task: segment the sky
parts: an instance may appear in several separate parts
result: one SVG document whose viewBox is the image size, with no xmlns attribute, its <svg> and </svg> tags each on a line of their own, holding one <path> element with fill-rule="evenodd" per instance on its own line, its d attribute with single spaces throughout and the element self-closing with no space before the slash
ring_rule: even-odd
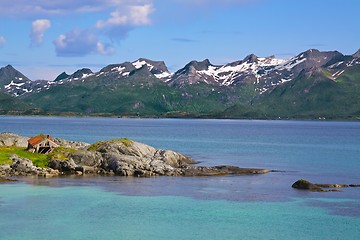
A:
<svg viewBox="0 0 360 240">
<path fill-rule="evenodd" d="M 360 22 L 359 18 L 360 0 L 354 0 L 75 0 L 0 0 L 0 67 L 10 64 L 32 80 L 42 79 L 51 80 L 64 71 L 70 74 L 81 68 L 89 68 L 95 72 L 109 64 L 121 63 L 127 61 L 134 61 L 140 58 L 165 61 L 170 71 L 176 71 L 191 61 L 209 59 L 212 64 L 224 64 L 242 59 L 252 53 L 260 57 L 274 55 L 278 58 L 286 59 L 309 49 L 318 49 L 322 51 L 330 51 L 337 50 L 347 55 L 355 53 L 360 47 Z"/>
</svg>

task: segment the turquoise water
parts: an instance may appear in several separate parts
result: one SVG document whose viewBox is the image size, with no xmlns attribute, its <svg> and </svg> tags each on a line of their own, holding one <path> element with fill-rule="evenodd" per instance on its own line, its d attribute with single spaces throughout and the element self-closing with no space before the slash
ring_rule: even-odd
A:
<svg viewBox="0 0 360 240">
<path fill-rule="evenodd" d="M 292 189 L 290 184 L 301 178 L 320 183 L 360 183 L 360 122 L 280 121 L 193 120 L 167 119 L 121 119 L 99 118 L 23 117 L 0 117 L 0 132 L 7 131 L 29 136 L 43 132 L 58 137 L 79 141 L 93 142 L 106 139 L 126 137 L 161 148 L 174 149 L 190 156 L 206 165 L 228 164 L 247 167 L 259 167 L 285 171 L 256 176 L 236 176 L 203 178 L 181 177 L 131 178 L 121 177 L 80 177 L 47 179 L 29 178 L 20 179 L 20 183 L 0 185 L 0 239 L 277 239 L 360 239 L 360 188 L 348 188 L 339 193 L 314 193 Z"/>
<path fill-rule="evenodd" d="M 341 216 L 329 216 L 325 209 L 309 207 L 306 199 L 295 199 L 291 201 L 282 203 L 270 202 L 238 202 L 219 200 L 198 200 L 184 197 L 164 196 L 153 197 L 145 196 L 128 196 L 106 191 L 93 187 L 72 187 L 52 188 L 41 186 L 30 186 L 22 184 L 4 185 L 0 188 L 3 195 L 0 206 L 1 214 L 1 231 L 2 239 L 356 239 L 360 236 L 359 219 Z"/>
</svg>

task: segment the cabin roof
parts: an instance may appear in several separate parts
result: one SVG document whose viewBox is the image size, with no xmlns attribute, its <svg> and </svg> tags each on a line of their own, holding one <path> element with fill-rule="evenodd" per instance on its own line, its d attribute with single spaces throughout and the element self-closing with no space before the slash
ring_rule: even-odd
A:
<svg viewBox="0 0 360 240">
<path fill-rule="evenodd" d="M 38 144 L 47 139 L 53 142 L 55 141 L 48 135 L 41 134 L 39 135 L 38 135 L 29 139 L 28 142 L 30 145 L 34 146 Z"/>
</svg>

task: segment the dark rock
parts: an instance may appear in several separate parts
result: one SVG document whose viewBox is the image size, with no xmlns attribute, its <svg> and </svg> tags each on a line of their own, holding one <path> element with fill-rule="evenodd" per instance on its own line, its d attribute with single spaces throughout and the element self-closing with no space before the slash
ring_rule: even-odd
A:
<svg viewBox="0 0 360 240">
<path fill-rule="evenodd" d="M 336 188 L 359 187 L 360 187 L 360 184 L 314 184 L 306 180 L 302 179 L 297 181 L 292 185 L 293 188 L 302 189 L 313 191 L 324 192 L 339 192 L 341 191 Z M 330 190 L 324 190 L 323 188 L 329 189 Z M 330 189 L 331 188 L 335 188 L 336 189 Z"/>
<path fill-rule="evenodd" d="M 17 182 L 15 181 L 17 180 L 6 178 L 0 177 L 0 183 Z"/>
<path fill-rule="evenodd" d="M 13 161 L 11 167 L 13 171 L 23 174 L 33 173 L 34 175 L 36 172 L 36 168 L 31 160 L 24 158 L 19 158 L 18 156 L 14 155 L 12 155 L 11 158 Z"/>
<path fill-rule="evenodd" d="M 323 188 L 342 188 L 349 187 L 349 185 L 347 184 L 314 184 L 317 186 Z"/>
<path fill-rule="evenodd" d="M 78 167 L 72 159 L 68 159 L 70 160 L 61 161 L 63 160 L 53 160 L 49 162 L 49 167 L 53 169 L 58 170 L 61 172 L 68 173 L 73 173 L 75 172 L 77 167 Z"/>
<path fill-rule="evenodd" d="M 315 191 L 322 191 L 322 188 L 306 180 L 302 179 L 297 181 L 292 185 L 293 188 L 306 190 Z"/>
<path fill-rule="evenodd" d="M 102 160 L 101 155 L 98 153 L 90 151 L 80 151 L 82 152 L 77 152 L 70 154 L 69 159 L 73 160 L 76 165 L 79 165 L 94 166 L 92 167 L 96 166 L 96 167 L 100 165 Z"/>
<path fill-rule="evenodd" d="M 233 175 L 237 175 L 258 174 L 264 174 L 269 172 L 269 170 L 264 169 L 246 168 L 242 168 L 234 166 L 219 166 L 209 167 L 191 166 L 183 170 L 184 175 L 187 176 L 212 176 Z"/>
<path fill-rule="evenodd" d="M 58 75 L 54 81 L 55 82 L 56 82 L 60 81 L 69 77 L 71 75 L 69 75 L 65 72 L 63 72 L 59 75 Z"/>
</svg>

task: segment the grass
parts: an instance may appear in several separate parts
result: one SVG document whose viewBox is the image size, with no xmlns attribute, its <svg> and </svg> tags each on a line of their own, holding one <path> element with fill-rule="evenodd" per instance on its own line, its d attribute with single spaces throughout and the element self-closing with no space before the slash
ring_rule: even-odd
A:
<svg viewBox="0 0 360 240">
<path fill-rule="evenodd" d="M 93 151 L 96 152 L 99 147 L 105 143 L 121 143 L 127 147 L 130 147 L 132 145 L 133 141 L 127 138 L 119 138 L 121 139 L 116 139 L 107 141 L 103 141 L 97 142 L 89 146 L 88 149 L 89 151 Z"/>
<path fill-rule="evenodd" d="M 1 146 L 0 149 L 0 164 L 11 164 L 13 160 L 9 159 L 11 154 L 15 154 L 19 157 L 22 158 L 26 158 L 32 161 L 35 166 L 44 168 L 49 166 L 48 165 L 48 156 L 46 155 L 35 153 L 31 153 L 27 151 L 23 148 L 15 147 L 7 147 Z"/>
<path fill-rule="evenodd" d="M 60 160 L 64 161 L 67 160 L 69 155 L 73 153 L 79 151 L 74 149 L 62 147 L 56 147 L 52 152 L 48 154 L 47 158 L 49 159 L 47 160 L 52 160 L 57 159 L 55 160 Z"/>
</svg>

